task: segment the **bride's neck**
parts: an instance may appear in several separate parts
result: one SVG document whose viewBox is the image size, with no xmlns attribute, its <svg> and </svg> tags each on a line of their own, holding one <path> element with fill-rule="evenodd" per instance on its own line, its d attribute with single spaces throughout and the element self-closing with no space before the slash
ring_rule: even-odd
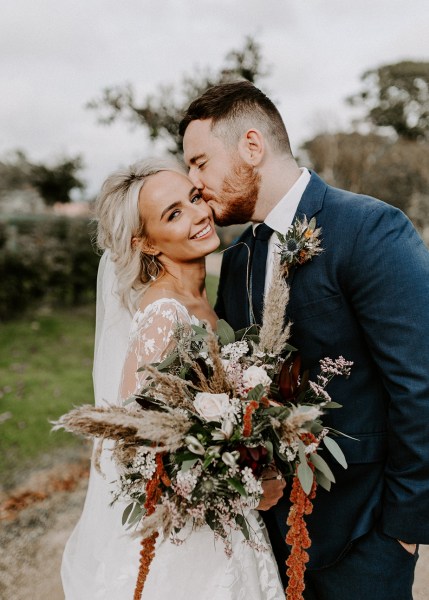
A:
<svg viewBox="0 0 429 600">
<path fill-rule="evenodd" d="M 185 297 L 194 298 L 198 298 L 205 297 L 205 280 L 206 274 L 205 259 L 194 263 L 176 263 L 170 261 L 164 265 L 166 271 L 150 286 L 153 288 L 162 288 Z"/>
</svg>

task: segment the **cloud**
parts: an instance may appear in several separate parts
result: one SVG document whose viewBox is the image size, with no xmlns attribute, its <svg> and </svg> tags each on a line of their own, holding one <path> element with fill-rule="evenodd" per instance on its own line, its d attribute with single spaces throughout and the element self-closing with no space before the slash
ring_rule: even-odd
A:
<svg viewBox="0 0 429 600">
<path fill-rule="evenodd" d="M 235 0 L 162 0 L 154 1 L 75 0 L 68 2 L 53 0 L 15 0 L 4 5 L 0 25 L 0 51 L 2 58 L 0 85 L 3 92 L 0 101 L 0 153 L 18 147 L 28 151 L 32 158 L 43 160 L 61 153 L 84 153 L 90 190 L 93 194 L 107 171 L 153 151 L 142 130 L 131 133 L 125 124 L 119 123 L 108 129 L 98 126 L 94 112 L 85 109 L 86 102 L 100 94 L 101 89 L 109 85 L 132 83 L 141 97 L 156 90 L 160 84 L 179 83 L 184 73 L 190 75 L 198 69 L 219 68 L 228 50 L 241 47 L 246 34 L 256 35 L 261 44 L 264 58 L 272 67 L 271 75 L 262 82 L 278 105 L 286 121 L 295 148 L 317 128 L 317 122 L 326 119 L 345 125 L 350 115 L 343 99 L 359 89 L 359 75 L 367 69 L 403 58 L 429 59 L 429 39 L 423 15 L 427 13 L 427 0 L 414 0 L 412 8 L 406 8 L 402 0 L 356 0 L 348 4 L 342 0 Z"/>
</svg>

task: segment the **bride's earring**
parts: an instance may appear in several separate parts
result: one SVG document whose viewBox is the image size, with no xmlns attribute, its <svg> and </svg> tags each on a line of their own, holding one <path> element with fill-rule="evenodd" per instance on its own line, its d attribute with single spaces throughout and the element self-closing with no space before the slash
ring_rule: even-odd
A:
<svg viewBox="0 0 429 600">
<path fill-rule="evenodd" d="M 150 265 L 150 269 L 152 272 L 152 274 L 150 274 L 150 278 L 153 283 L 157 278 L 159 274 L 159 268 L 156 262 L 155 261 L 155 257 L 156 256 L 152 255 Z"/>
</svg>

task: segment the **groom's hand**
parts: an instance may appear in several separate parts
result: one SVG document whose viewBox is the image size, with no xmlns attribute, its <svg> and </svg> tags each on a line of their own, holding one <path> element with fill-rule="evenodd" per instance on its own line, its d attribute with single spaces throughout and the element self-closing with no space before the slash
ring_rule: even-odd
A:
<svg viewBox="0 0 429 600">
<path fill-rule="evenodd" d="M 398 539 L 397 541 L 399 542 L 406 551 L 413 555 L 415 554 L 417 546 L 415 545 L 417 544 L 412 544 L 404 542 Z"/>
<path fill-rule="evenodd" d="M 262 477 L 262 481 L 263 495 L 257 508 L 257 510 L 268 510 L 272 507 L 277 504 L 277 503 L 283 495 L 283 491 L 286 485 L 286 483 L 283 477 L 279 477 L 279 473 L 276 469 L 268 468 L 264 470 Z"/>
</svg>

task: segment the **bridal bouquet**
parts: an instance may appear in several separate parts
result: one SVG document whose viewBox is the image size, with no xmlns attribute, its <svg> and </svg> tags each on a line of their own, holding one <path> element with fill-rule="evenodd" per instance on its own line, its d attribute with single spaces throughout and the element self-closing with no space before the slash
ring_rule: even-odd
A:
<svg viewBox="0 0 429 600">
<path fill-rule="evenodd" d="M 120 473 L 116 498 L 128 499 L 129 503 L 123 515 L 123 523 L 136 528 L 143 541 L 135 599 L 140 598 L 160 530 L 175 543 L 181 543 L 187 530 L 209 525 L 216 537 L 223 539 L 226 554 L 231 553 L 231 531 L 241 530 L 246 542 L 261 550 L 260 541 L 254 538 L 246 520 L 246 510 L 257 507 L 263 492 L 263 475 L 269 471 L 291 480 L 291 503 L 286 541 L 291 547 L 288 568 L 289 584 L 285 594 L 291 599 L 302 598 L 304 571 L 308 556 L 304 549 L 311 545 L 303 516 L 310 513 L 317 484 L 329 490 L 334 477 L 322 455 L 329 451 L 342 466 L 347 467 L 343 453 L 322 422 L 323 412 L 340 406 L 331 400 L 326 390 L 329 381 L 336 375 L 348 376 L 352 364 L 341 357 L 335 360 L 325 358 L 320 361 L 320 372 L 315 382 L 300 374 L 300 361 L 295 349 L 288 344 L 290 326 L 285 328 L 283 312 L 277 308 L 288 303 L 288 288 L 279 263 L 265 302 L 262 328 L 254 326 L 235 333 L 225 321 L 219 321 L 215 333 L 207 325 L 177 326 L 174 336 L 174 347 L 161 364 L 144 366 L 144 388 L 128 401 L 128 406 L 99 408 L 88 406 L 77 408 L 61 418 L 57 425 L 75 433 L 115 441 L 113 456 Z"/>
</svg>

